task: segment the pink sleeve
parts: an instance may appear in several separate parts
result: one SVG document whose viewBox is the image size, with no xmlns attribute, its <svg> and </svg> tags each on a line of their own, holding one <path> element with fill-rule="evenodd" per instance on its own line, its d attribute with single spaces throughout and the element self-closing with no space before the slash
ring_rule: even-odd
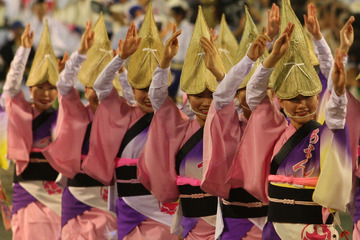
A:
<svg viewBox="0 0 360 240">
<path fill-rule="evenodd" d="M 117 91 L 113 88 L 109 96 L 104 99 L 99 106 L 94 116 L 90 138 L 90 143 L 88 156 L 83 161 L 82 167 L 86 174 L 99 181 L 105 184 L 109 184 L 112 182 L 114 175 L 115 164 L 114 160 L 117 154 L 123 137 L 129 127 L 131 120 L 131 112 L 133 109 L 127 104 L 126 100 L 118 95 Z"/>
<path fill-rule="evenodd" d="M 203 176 L 201 186 L 202 190 L 213 195 L 219 196 L 227 199 L 228 197 L 231 185 L 226 183 L 226 178 L 236 151 L 238 145 L 240 141 L 241 132 L 238 115 L 235 109 L 234 100 L 229 104 L 217 112 L 213 104 L 211 104 L 204 128 L 203 153 Z"/>
<path fill-rule="evenodd" d="M 81 151 L 84 138 L 89 121 L 89 117 L 87 109 L 83 106 L 78 93 L 73 87 L 66 96 L 59 95 L 59 110 L 56 131 L 56 136 L 55 141 L 45 148 L 42 152 L 53 168 L 64 175 L 69 178 L 73 178 L 76 174 L 80 172 L 81 160 Z"/>
<path fill-rule="evenodd" d="M 155 197 L 161 202 L 173 202 L 178 200 L 179 192 L 176 183 L 177 174 L 175 168 L 175 158 L 182 142 L 190 122 L 187 116 L 177 108 L 175 104 L 168 97 L 159 110 L 155 112 L 152 122 L 149 129 L 148 138 L 144 149 L 138 161 L 138 179 L 146 188 L 150 190 Z"/>
<path fill-rule="evenodd" d="M 267 180 L 270 170 L 270 164 L 274 146 L 276 142 L 284 131 L 286 130 L 287 124 L 285 118 L 276 108 L 272 102 L 266 96 L 252 113 L 242 138 L 239 145 L 229 172 L 228 178 L 228 182 L 234 185 L 242 187 L 251 194 L 263 202 L 268 202 L 267 195 Z"/>
<path fill-rule="evenodd" d="M 18 175 L 22 173 L 28 165 L 29 159 L 29 155 L 33 140 L 32 131 L 32 123 L 33 117 L 31 104 L 25 100 L 23 93 L 20 91 L 17 95 L 12 98 L 6 95 L 6 109 L 8 117 L 8 153 L 7 158 L 15 161 L 16 165 L 16 174 Z"/>
</svg>

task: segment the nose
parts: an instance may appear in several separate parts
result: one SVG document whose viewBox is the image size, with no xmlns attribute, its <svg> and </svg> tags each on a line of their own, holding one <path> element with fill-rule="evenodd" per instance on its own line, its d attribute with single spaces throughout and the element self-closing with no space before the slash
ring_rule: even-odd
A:
<svg viewBox="0 0 360 240">
<path fill-rule="evenodd" d="M 306 100 L 305 99 L 301 99 L 299 102 L 299 107 L 306 107 Z"/>
<path fill-rule="evenodd" d="M 206 107 L 210 106 L 211 102 L 212 102 L 212 98 L 205 98 L 203 102 L 203 106 L 207 106 Z"/>
</svg>

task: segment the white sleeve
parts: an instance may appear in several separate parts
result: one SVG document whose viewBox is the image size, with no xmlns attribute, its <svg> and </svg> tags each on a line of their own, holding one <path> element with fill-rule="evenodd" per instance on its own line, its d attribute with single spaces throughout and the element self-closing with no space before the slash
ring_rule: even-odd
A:
<svg viewBox="0 0 360 240">
<path fill-rule="evenodd" d="M 123 96 L 129 104 L 130 105 L 136 104 L 135 103 L 135 99 L 133 91 L 131 86 L 128 81 L 127 74 L 127 70 L 125 69 L 122 73 L 118 74 L 118 76 L 119 82 L 122 87 L 122 92 Z"/>
<path fill-rule="evenodd" d="M 8 96 L 12 98 L 16 96 L 20 91 L 21 89 L 21 85 L 23 78 L 23 76 L 28 58 L 29 54 L 30 54 L 31 48 L 25 48 L 21 46 L 20 46 L 16 52 L 13 61 L 11 62 L 11 66 L 6 78 L 6 81 L 3 88 L 4 93 L 8 95 Z"/>
<path fill-rule="evenodd" d="M 317 41 L 313 39 L 313 41 L 315 48 L 315 52 L 319 60 L 320 66 L 319 66 L 322 73 L 325 77 L 327 79 L 329 79 L 329 75 L 334 61 L 331 51 L 331 50 L 324 37 L 321 38 L 321 39 Z"/>
<path fill-rule="evenodd" d="M 100 102 L 106 98 L 110 93 L 113 87 L 113 83 L 112 82 L 117 72 L 122 66 L 124 64 L 125 60 L 121 59 L 117 54 L 112 60 L 103 70 L 100 74 L 95 81 L 93 88 L 95 91 L 97 95 Z"/>
<path fill-rule="evenodd" d="M 165 101 L 168 96 L 168 89 L 169 75 L 170 67 L 165 69 L 163 69 L 158 66 L 155 70 L 152 82 L 150 86 L 148 95 L 152 105 L 154 111 L 157 111 Z"/>
<path fill-rule="evenodd" d="M 347 99 L 346 94 L 340 95 L 342 96 L 337 96 L 333 89 L 331 93 L 331 95 L 329 101 L 326 106 L 325 111 L 325 115 L 326 123 L 329 128 L 333 130 L 336 129 L 343 129 L 345 126 L 346 119 L 347 105 L 348 100 Z"/>
<path fill-rule="evenodd" d="M 249 73 L 254 65 L 254 61 L 253 61 L 246 55 L 240 62 L 231 68 L 224 78 L 220 83 L 213 95 L 213 99 L 214 103 L 216 109 L 219 110 L 223 108 L 229 104 L 234 98 L 236 92 L 238 88 L 241 84 L 244 79 Z"/>
<path fill-rule="evenodd" d="M 59 80 L 56 85 L 59 92 L 62 96 L 64 96 L 68 94 L 70 90 L 74 87 L 75 84 L 77 79 L 77 75 L 80 69 L 81 65 L 86 59 L 86 55 L 80 54 L 76 51 L 70 56 L 69 60 L 65 63 L 65 68 L 61 73 L 59 77 Z"/>
<path fill-rule="evenodd" d="M 257 68 L 248 83 L 246 89 L 246 101 L 249 107 L 252 111 L 256 108 L 267 94 L 267 89 L 270 77 L 274 69 L 275 68 L 265 68 L 262 63 L 257 67 Z"/>
</svg>

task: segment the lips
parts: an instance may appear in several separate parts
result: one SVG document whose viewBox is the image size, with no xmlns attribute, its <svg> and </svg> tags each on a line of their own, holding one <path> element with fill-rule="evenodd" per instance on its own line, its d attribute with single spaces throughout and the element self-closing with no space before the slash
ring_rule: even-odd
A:
<svg viewBox="0 0 360 240">
<path fill-rule="evenodd" d="M 300 116 L 305 116 L 309 114 L 309 112 L 307 111 L 304 111 L 300 112 L 296 112 L 295 115 Z"/>
<path fill-rule="evenodd" d="M 144 102 L 144 105 L 147 107 L 151 108 L 153 106 L 151 105 L 153 104 Z"/>
<path fill-rule="evenodd" d="M 204 110 L 200 110 L 200 113 L 207 115 L 209 111 L 208 109 Z"/>
<path fill-rule="evenodd" d="M 39 102 L 42 104 L 46 105 L 50 103 L 50 101 L 46 100 L 40 100 Z"/>
</svg>

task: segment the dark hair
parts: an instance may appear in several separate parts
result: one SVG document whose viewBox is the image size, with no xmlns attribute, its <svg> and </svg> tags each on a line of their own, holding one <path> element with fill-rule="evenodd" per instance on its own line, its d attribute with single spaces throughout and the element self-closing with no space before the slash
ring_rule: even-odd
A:
<svg viewBox="0 0 360 240">
<path fill-rule="evenodd" d="M 178 15 L 182 15 L 184 19 L 186 15 L 186 12 L 182 7 L 178 6 L 174 7 L 172 7 L 171 10 L 174 11 L 175 14 Z"/>
</svg>

